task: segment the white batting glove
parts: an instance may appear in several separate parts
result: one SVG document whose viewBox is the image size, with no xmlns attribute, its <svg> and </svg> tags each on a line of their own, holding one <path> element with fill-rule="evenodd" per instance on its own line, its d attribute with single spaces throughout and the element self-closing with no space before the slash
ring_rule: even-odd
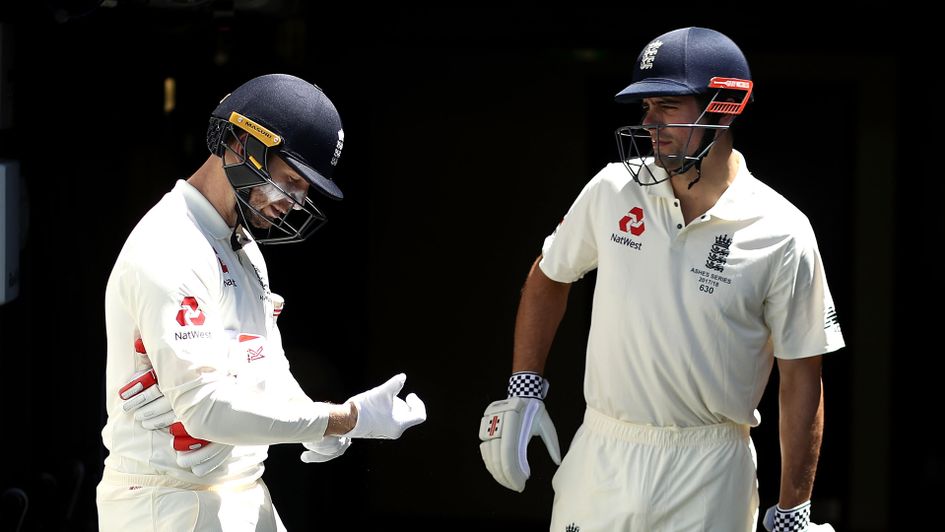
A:
<svg viewBox="0 0 945 532">
<path fill-rule="evenodd" d="M 300 459 L 306 463 L 320 463 L 329 461 L 342 455 L 352 443 L 351 437 L 328 435 L 315 442 L 303 443 L 303 445 L 307 450 L 301 454 Z"/>
<path fill-rule="evenodd" d="M 143 427 L 149 430 L 154 430 L 168 427 L 176 420 L 170 404 L 159 388 L 156 374 L 150 364 L 143 342 L 140 338 L 134 341 L 134 348 L 141 361 L 150 367 L 133 375 L 130 381 L 119 389 L 119 396 L 123 399 L 122 408 L 125 412 L 133 412 L 135 420 L 140 421 Z"/>
<path fill-rule="evenodd" d="M 157 399 L 138 408 L 134 413 L 135 420 L 140 421 L 145 429 L 154 430 L 165 428 L 170 426 L 176 419 L 168 399 L 162 395 Z M 156 384 L 153 388 L 157 388 Z"/>
<path fill-rule="evenodd" d="M 137 367 L 145 366 L 144 370 L 136 372 L 126 384 L 119 389 L 119 395 L 123 401 L 122 407 L 125 412 L 132 412 L 149 403 L 163 397 L 163 394 L 157 386 L 157 377 L 152 368 L 142 340 L 139 338 L 134 341 L 134 349 L 138 357 Z"/>
<path fill-rule="evenodd" d="M 169 402 L 158 387 L 156 375 L 152 368 L 134 374 L 131 380 L 119 390 L 119 395 L 123 399 L 122 408 L 125 412 L 133 413 L 134 419 L 141 422 L 143 427 L 149 430 L 153 430 L 167 427 L 174 422 L 175 418 Z"/>
<path fill-rule="evenodd" d="M 829 524 L 816 524 L 810 522 L 810 511 L 811 503 L 809 500 L 791 509 L 782 509 L 777 505 L 770 507 L 766 512 L 763 523 L 766 530 L 770 532 L 835 532 L 833 527 Z"/>
<path fill-rule="evenodd" d="M 186 469 L 189 468 L 197 477 L 202 477 L 217 469 L 228 459 L 233 448 L 233 446 L 225 444 L 208 442 L 194 451 L 177 451 L 177 462 L 179 466 Z"/>
<path fill-rule="evenodd" d="M 197 476 L 202 477 L 221 466 L 230 456 L 233 446 L 225 444 L 212 442 L 194 437 L 189 434 L 181 422 L 176 421 L 169 426 L 169 431 L 173 437 L 172 445 L 176 453 L 176 461 L 181 468 L 190 468 Z"/>
<path fill-rule="evenodd" d="M 482 441 L 480 451 L 487 469 L 499 484 L 521 493 L 531 473 L 527 458 L 527 446 L 532 436 L 539 435 L 544 443 L 554 463 L 560 466 L 561 460 L 560 450 L 556 430 L 543 402 L 549 387 L 548 381 L 534 372 L 517 372 L 512 375 L 509 384 L 509 398 L 491 403 L 486 409 L 480 423 L 479 437 Z"/>
<path fill-rule="evenodd" d="M 122 407 L 125 412 L 134 412 L 134 418 L 142 423 L 143 427 L 149 430 L 154 430 L 167 427 L 174 422 L 174 415 L 168 400 L 164 396 L 157 385 L 157 377 L 151 365 L 141 338 L 135 340 L 134 347 L 136 353 L 140 358 L 140 362 L 147 366 L 145 370 L 135 373 L 129 382 L 119 389 L 119 395 L 123 400 Z"/>
<path fill-rule="evenodd" d="M 391 378 L 384 384 L 350 398 L 347 402 L 353 402 L 359 414 L 355 427 L 344 436 L 352 438 L 398 439 L 405 430 L 426 421 L 426 412 L 425 405 L 415 393 L 410 393 L 403 400 L 397 396 L 404 385 L 406 376 L 403 372 Z"/>
</svg>

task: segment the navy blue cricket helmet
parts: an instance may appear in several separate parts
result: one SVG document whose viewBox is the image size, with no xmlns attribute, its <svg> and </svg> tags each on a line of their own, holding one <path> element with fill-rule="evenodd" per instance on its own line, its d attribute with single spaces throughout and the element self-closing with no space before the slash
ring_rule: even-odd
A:
<svg viewBox="0 0 945 532">
<path fill-rule="evenodd" d="M 340 117 L 333 103 L 318 86 L 294 76 L 283 74 L 270 74 L 251 79 L 223 98 L 212 113 L 206 139 L 210 151 L 224 159 L 224 170 L 236 193 L 240 223 L 251 232 L 258 243 L 286 243 L 304 240 L 325 222 L 326 218 L 309 197 L 297 197 L 273 181 L 268 167 L 271 156 L 276 155 L 308 182 L 312 188 L 333 199 L 342 199 L 343 194 L 332 178 L 344 145 L 344 133 Z M 257 186 L 269 197 L 277 197 L 281 194 L 292 199 L 293 209 L 276 219 L 266 216 L 251 204 L 250 196 Z M 239 151 L 233 150 L 236 142 L 242 147 Z M 261 217 L 264 231 L 258 231 Z"/>
<path fill-rule="evenodd" d="M 732 40 L 718 31 L 697 27 L 689 27 L 671 31 L 659 36 L 646 45 L 638 56 L 632 72 L 632 83 L 614 96 L 617 103 L 635 103 L 647 98 L 677 96 L 698 96 L 705 106 L 697 119 L 688 124 L 658 124 L 627 126 L 616 129 L 619 156 L 638 184 L 653 185 L 694 168 L 698 173 L 690 185 L 698 181 L 702 161 L 708 153 L 720 133 L 728 129 L 731 125 L 719 125 L 719 115 L 740 115 L 751 98 L 753 87 L 750 70 L 744 54 Z M 686 145 L 682 153 L 653 153 L 654 140 L 666 127 L 689 128 L 692 138 L 699 129 L 705 131 L 699 142 Z"/>
</svg>

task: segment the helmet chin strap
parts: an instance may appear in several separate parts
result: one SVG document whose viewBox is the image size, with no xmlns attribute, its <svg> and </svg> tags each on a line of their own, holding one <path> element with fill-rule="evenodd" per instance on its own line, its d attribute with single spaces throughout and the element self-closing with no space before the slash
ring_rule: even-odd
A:
<svg viewBox="0 0 945 532">
<path fill-rule="evenodd" d="M 701 166 L 702 158 L 695 164 L 695 168 L 697 173 L 696 178 L 691 181 L 690 182 L 687 187 L 687 190 L 692 188 L 701 178 Z"/>
<path fill-rule="evenodd" d="M 696 177 L 690 181 L 687 187 L 687 190 L 692 188 L 701 178 L 701 168 L 702 164 L 715 142 L 717 138 L 718 132 L 715 132 L 712 140 L 708 140 L 708 135 L 704 135 L 699 147 L 699 152 L 700 154 L 692 166 L 696 171 Z"/>
<path fill-rule="evenodd" d="M 720 133 L 724 133 L 727 129 L 714 131 L 710 138 L 709 134 L 704 135 L 697 150 L 698 155 L 695 161 L 684 165 L 676 174 L 679 175 L 684 173 L 694 167 L 696 171 L 696 177 L 689 182 L 687 189 L 691 189 L 695 184 L 701 180 L 701 167 L 704 160 L 707 156 L 717 140 Z M 717 91 L 709 101 L 699 118 L 697 119 L 697 123 L 706 115 L 709 107 L 718 97 L 721 91 Z M 708 113 L 709 125 L 718 125 L 719 119 L 718 115 Z M 706 134 L 710 131 L 707 127 Z"/>
<path fill-rule="evenodd" d="M 691 159 L 685 162 L 679 169 L 668 172 L 670 176 L 682 175 L 694 168 L 697 176 L 688 183 L 687 189 L 691 189 L 701 178 L 701 166 L 703 161 L 708 154 L 716 139 L 714 134 L 710 141 L 709 135 L 705 135 L 702 140 L 697 150 L 698 156 L 693 160 Z"/>
</svg>

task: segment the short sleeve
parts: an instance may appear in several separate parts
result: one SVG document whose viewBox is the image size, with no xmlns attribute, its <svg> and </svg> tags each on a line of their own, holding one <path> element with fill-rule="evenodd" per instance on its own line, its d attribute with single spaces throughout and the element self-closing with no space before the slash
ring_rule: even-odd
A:
<svg viewBox="0 0 945 532">
<path fill-rule="evenodd" d="M 765 319 L 771 331 L 774 353 L 776 357 L 786 359 L 798 359 L 834 351 L 845 345 L 838 321 L 832 297 L 827 283 L 825 271 L 813 231 L 805 218 L 804 230 L 787 242 L 776 271 L 774 281 L 765 303 Z"/>
<path fill-rule="evenodd" d="M 598 200 L 603 171 L 585 185 L 585 186 L 553 233 L 545 239 L 542 251 L 542 258 L 539 265 L 545 275 L 554 281 L 569 283 L 579 280 L 587 273 L 598 266 L 598 246 L 593 222 L 595 206 Z"/>
</svg>

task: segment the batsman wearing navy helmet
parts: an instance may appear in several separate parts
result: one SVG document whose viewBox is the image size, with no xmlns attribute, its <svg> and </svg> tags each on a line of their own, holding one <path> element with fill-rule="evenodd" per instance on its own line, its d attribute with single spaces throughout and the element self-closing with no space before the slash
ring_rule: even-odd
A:
<svg viewBox="0 0 945 532">
<path fill-rule="evenodd" d="M 488 470 L 501 485 L 522 492 L 530 472 L 525 450 L 532 435 L 540 435 L 556 464 L 551 531 L 755 531 L 759 504 L 755 454 L 749 431 L 761 422 L 757 408 L 775 361 L 779 369 L 781 472 L 779 503 L 767 511 L 765 527 L 779 532 L 833 529 L 809 523 L 811 495 L 823 429 L 821 356 L 845 346 L 814 234 L 806 215 L 750 173 L 745 156 L 733 148 L 732 124 L 752 102 L 753 81 L 744 55 L 729 37 L 710 29 L 690 27 L 664 33 L 647 44 L 633 66 L 632 83 L 616 95 L 617 102 L 642 105 L 642 122 L 616 130 L 620 162 L 607 165 L 588 182 L 554 232 L 547 239 L 525 282 L 516 319 L 512 374 L 506 399 L 489 404 L 480 423 L 481 454 Z M 554 425 L 543 401 L 550 389 L 543 374 L 552 340 L 566 307 L 570 284 L 597 269 L 584 379 L 585 418 L 562 461 Z"/>
<path fill-rule="evenodd" d="M 426 419 L 425 404 L 414 394 L 398 397 L 407 377 L 402 373 L 340 405 L 314 401 L 306 396 L 289 369 L 276 322 L 286 301 L 271 290 L 266 265 L 258 245 L 303 241 L 326 221 L 318 205 L 322 198 L 342 199 L 342 193 L 332 178 L 345 144 L 342 124 L 336 108 L 320 88 L 297 77 L 273 73 L 250 80 L 225 97 L 213 112 L 206 137 L 211 155 L 187 180 L 181 180 L 141 219 L 124 244 L 107 282 L 105 302 L 107 336 L 106 403 L 108 418 L 101 435 L 109 453 L 96 495 L 101 531 L 148 530 L 284 531 L 284 527 L 261 477 L 269 444 L 303 443 L 302 462 L 323 462 L 341 456 L 356 438 L 395 438 Z M 299 282 L 307 282 L 304 269 L 290 274 Z"/>
</svg>

